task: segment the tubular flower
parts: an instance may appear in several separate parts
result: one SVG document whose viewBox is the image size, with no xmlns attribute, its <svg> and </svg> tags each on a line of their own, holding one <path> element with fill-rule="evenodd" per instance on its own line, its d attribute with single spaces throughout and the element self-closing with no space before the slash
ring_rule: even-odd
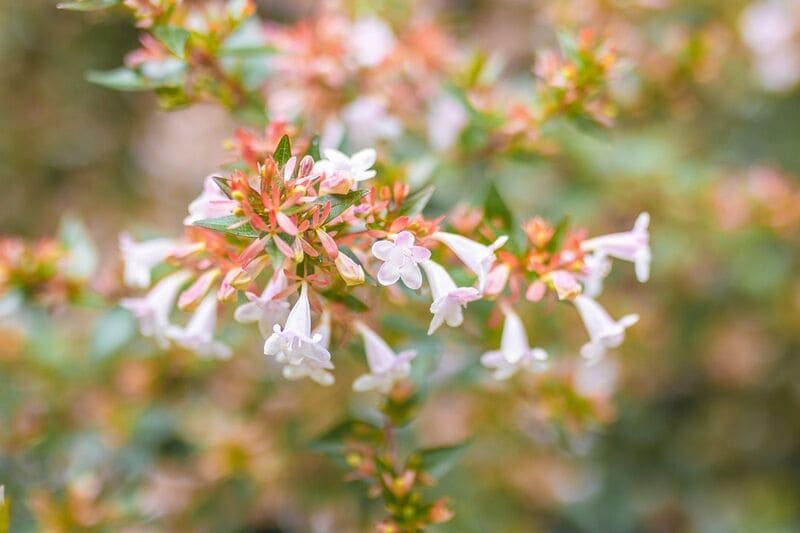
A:
<svg viewBox="0 0 800 533">
<path fill-rule="evenodd" d="M 483 293 L 485 289 L 490 270 L 496 259 L 495 251 L 504 245 L 507 240 L 507 236 L 502 236 L 489 246 L 484 245 L 472 240 L 459 235 L 443 232 L 436 232 L 431 236 L 445 245 L 471 270 L 478 276 L 478 289 Z"/>
<path fill-rule="evenodd" d="M 209 358 L 226 359 L 232 356 L 231 348 L 220 342 L 213 339 L 213 334 L 216 324 L 218 301 L 214 294 L 210 293 L 201 302 L 185 327 L 171 326 L 167 331 L 167 336 L 180 346 L 202 357 Z"/>
<path fill-rule="evenodd" d="M 319 333 L 311 334 L 311 317 L 307 285 L 303 283 L 299 298 L 290 312 L 283 328 L 278 325 L 274 326 L 272 335 L 265 340 L 264 351 L 265 355 L 274 356 L 278 362 L 293 365 L 301 365 L 306 358 L 312 360 L 322 368 L 329 369 L 333 368 L 329 351 L 322 344 L 323 337 Z"/>
<path fill-rule="evenodd" d="M 276 296 L 287 288 L 287 281 L 283 268 L 277 270 L 259 297 L 250 291 L 245 293 L 248 302 L 241 305 L 235 310 L 234 315 L 235 320 L 241 323 L 247 323 L 258 322 L 259 330 L 265 337 L 271 334 L 275 325 L 283 323 L 288 315 L 289 304 L 285 298 L 276 300 Z"/>
<path fill-rule="evenodd" d="M 590 339 L 581 349 L 581 355 L 587 359 L 592 360 L 602 357 L 608 349 L 618 347 L 624 339 L 625 330 L 637 322 L 640 318 L 635 314 L 625 315 L 619 321 L 614 321 L 601 305 L 588 296 L 581 295 L 576 297 L 573 301 L 588 332 Z"/>
<path fill-rule="evenodd" d="M 217 218 L 233 214 L 238 205 L 236 201 L 227 197 L 219 187 L 211 175 L 205 178 L 205 179 L 202 193 L 189 204 L 188 209 L 189 215 L 184 218 L 183 224 L 189 226 L 200 220 L 207 219 Z"/>
<path fill-rule="evenodd" d="M 138 320 L 141 334 L 146 337 L 153 337 L 163 350 L 169 346 L 167 334 L 170 327 L 169 316 L 181 287 L 190 277 L 190 273 L 186 271 L 180 271 L 166 277 L 158 282 L 143 298 L 125 298 L 121 300 L 121 305 L 132 312 Z"/>
<path fill-rule="evenodd" d="M 442 266 L 430 260 L 426 260 L 420 263 L 425 272 L 430 285 L 433 298 L 430 310 L 434 315 L 428 330 L 428 336 L 433 333 L 444 323 L 451 327 L 459 327 L 463 321 L 463 310 L 469 302 L 480 299 L 481 295 L 479 291 L 472 287 L 457 287 L 454 281 Z"/>
<path fill-rule="evenodd" d="M 124 280 L 126 285 L 133 288 L 145 288 L 150 285 L 152 268 L 163 261 L 178 249 L 179 243 L 170 239 L 154 239 L 142 242 L 135 242 L 127 232 L 119 235 L 119 244 L 124 264 Z"/>
<path fill-rule="evenodd" d="M 376 277 L 381 284 L 387 286 L 392 285 L 401 279 L 408 288 L 415 290 L 420 288 L 422 284 L 422 275 L 418 263 L 430 258 L 431 252 L 426 248 L 414 245 L 415 237 L 410 231 L 403 231 L 398 234 L 393 242 L 389 240 L 383 240 L 375 242 L 372 247 L 372 252 L 375 257 L 383 262 Z"/>
<path fill-rule="evenodd" d="M 417 354 L 415 350 L 407 350 L 396 354 L 381 337 L 361 322 L 356 322 L 355 327 L 363 337 L 368 365 L 370 372 L 357 378 L 353 384 L 353 389 L 360 392 L 371 390 L 376 390 L 384 394 L 388 393 L 395 382 L 408 376 L 411 368 L 410 361 L 414 359 Z"/>
<path fill-rule="evenodd" d="M 592 298 L 595 298 L 601 294 L 603 289 L 603 282 L 606 276 L 610 273 L 611 267 L 611 261 L 600 251 L 590 254 L 584 255 L 584 264 L 580 273 L 580 277 L 583 283 L 583 294 Z"/>
<path fill-rule="evenodd" d="M 604 255 L 627 261 L 634 262 L 636 277 L 641 282 L 646 282 L 649 277 L 651 258 L 648 227 L 650 218 L 648 213 L 642 212 L 637 218 L 631 231 L 605 235 L 583 241 L 580 247 L 586 252 L 598 252 Z"/>
<path fill-rule="evenodd" d="M 510 378 L 521 368 L 532 372 L 539 372 L 545 369 L 548 356 L 547 352 L 541 348 L 531 348 L 521 318 L 510 308 L 506 307 L 504 310 L 505 320 L 502 334 L 500 350 L 486 352 L 481 358 L 481 363 L 486 367 L 494 370 L 493 375 L 495 379 L 502 380 Z"/>
<path fill-rule="evenodd" d="M 314 168 L 314 174 L 324 176 L 323 183 L 326 189 L 339 190 L 339 184 L 347 184 L 343 192 L 357 188 L 358 183 L 372 178 L 376 175 L 376 171 L 371 169 L 377 159 L 376 151 L 370 148 L 362 150 L 349 157 L 345 154 L 335 149 L 324 149 L 325 158 L 315 163 Z"/>
<path fill-rule="evenodd" d="M 321 385 L 328 386 L 334 384 L 334 376 L 327 370 L 328 366 L 313 359 L 304 358 L 300 364 L 294 365 L 289 364 L 284 366 L 282 370 L 282 375 L 289 380 L 298 380 L 307 377 Z M 312 331 L 312 336 L 319 336 L 320 340 L 319 344 L 326 349 L 329 349 L 331 331 L 330 320 L 330 316 L 327 311 L 322 314 L 320 324 Z"/>
</svg>

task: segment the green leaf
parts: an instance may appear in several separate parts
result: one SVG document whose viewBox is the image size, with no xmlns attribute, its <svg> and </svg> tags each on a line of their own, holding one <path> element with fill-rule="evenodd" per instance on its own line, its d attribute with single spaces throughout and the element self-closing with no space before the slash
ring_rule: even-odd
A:
<svg viewBox="0 0 800 533">
<path fill-rule="evenodd" d="M 556 251 L 560 246 L 562 240 L 570 224 L 570 219 L 569 215 L 565 215 L 559 222 L 556 226 L 552 237 L 548 243 L 547 247 L 547 251 L 552 253 Z"/>
<path fill-rule="evenodd" d="M 339 423 L 319 436 L 313 439 L 308 443 L 308 447 L 313 450 L 320 453 L 339 453 L 343 451 L 347 441 L 372 442 L 378 441 L 382 436 L 380 428 L 367 421 L 355 419 L 348 419 Z"/>
<path fill-rule="evenodd" d="M 68 251 L 67 275 L 71 278 L 85 280 L 91 277 L 96 271 L 98 264 L 98 252 L 83 223 L 78 218 L 67 217 L 61 222 L 60 239 Z"/>
<path fill-rule="evenodd" d="M 56 5 L 58 9 L 78 11 L 92 11 L 104 9 L 115 5 L 119 3 L 119 0 L 75 0 L 77 1 L 62 2 Z"/>
<path fill-rule="evenodd" d="M 155 26 L 152 31 L 153 35 L 160 41 L 174 54 L 181 59 L 185 59 L 185 52 L 186 44 L 190 36 L 189 32 L 182 28 L 174 26 Z"/>
<path fill-rule="evenodd" d="M 134 335 L 136 328 L 136 322 L 132 314 L 128 311 L 120 307 L 116 307 L 109 311 L 97 321 L 92 334 L 90 344 L 90 354 L 92 358 L 99 359 L 104 359 L 116 353 L 127 344 Z"/>
<path fill-rule="evenodd" d="M 401 215 L 413 216 L 422 213 L 432 196 L 435 190 L 435 186 L 426 186 L 410 194 L 403 203 L 399 211 Z"/>
<path fill-rule="evenodd" d="M 453 468 L 471 442 L 466 441 L 456 445 L 419 450 L 421 461 L 422 469 L 430 474 L 435 478 L 440 478 Z"/>
<path fill-rule="evenodd" d="M 500 220 L 503 225 L 502 228 L 505 231 L 509 231 L 514 228 L 514 216 L 510 209 L 501 195 L 494 181 L 491 181 L 488 189 L 484 203 L 484 210 L 486 218 L 490 220 Z"/>
<path fill-rule="evenodd" d="M 215 175 L 211 177 L 220 189 L 228 198 L 232 198 L 230 184 L 228 179 L 223 177 Z"/>
<path fill-rule="evenodd" d="M 352 191 L 342 195 L 335 194 L 327 195 L 317 198 L 314 203 L 323 205 L 329 201 L 331 202 L 331 209 L 328 218 L 323 222 L 326 223 L 334 219 L 351 207 L 360 203 L 362 198 L 369 192 L 367 189 L 359 189 L 361 190 Z"/>
<path fill-rule="evenodd" d="M 238 226 L 234 228 L 229 227 L 235 224 L 239 224 L 246 219 L 232 215 L 222 217 L 210 219 L 204 219 L 193 223 L 193 225 L 231 235 L 238 237 L 249 238 L 259 238 L 261 235 L 249 222 Z"/>
<path fill-rule="evenodd" d="M 105 71 L 91 71 L 86 74 L 87 81 L 109 88 L 122 91 L 141 91 L 153 89 L 156 85 L 154 83 L 138 73 L 125 67 L 121 67 L 116 69 Z"/>
<path fill-rule="evenodd" d="M 284 135 L 280 140 L 273 154 L 274 159 L 279 166 L 283 166 L 292 156 L 291 152 L 291 148 L 290 141 L 288 135 Z"/>
<path fill-rule="evenodd" d="M 351 294 L 343 294 L 338 291 L 327 291 L 320 293 L 326 298 L 344 305 L 353 311 L 361 313 L 365 312 L 369 310 L 369 306 Z"/>
</svg>

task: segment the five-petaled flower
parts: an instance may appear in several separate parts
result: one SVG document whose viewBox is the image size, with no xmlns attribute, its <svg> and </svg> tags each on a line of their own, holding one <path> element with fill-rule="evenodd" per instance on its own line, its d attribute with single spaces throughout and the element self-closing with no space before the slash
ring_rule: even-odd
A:
<svg viewBox="0 0 800 533">
<path fill-rule="evenodd" d="M 410 361 L 416 357 L 416 350 L 408 350 L 396 354 L 382 338 L 364 324 L 359 321 L 355 323 L 355 327 L 363 337 L 368 365 L 370 372 L 357 378 L 353 384 L 353 389 L 360 392 L 371 390 L 376 390 L 384 394 L 388 393 L 396 381 L 406 378 L 409 374 L 411 369 Z"/>
<path fill-rule="evenodd" d="M 288 380 L 297 380 L 307 377 L 321 385 L 328 386 L 334 384 L 334 377 L 332 373 L 327 370 L 332 367 L 329 362 L 325 361 L 321 362 L 315 359 L 305 358 L 298 364 L 288 364 L 283 367 L 282 372 L 283 376 Z M 324 311 L 320 319 L 320 324 L 312 331 L 312 337 L 319 337 L 319 345 L 327 350 L 329 348 L 331 331 L 330 320 L 329 313 Z"/>
<path fill-rule="evenodd" d="M 214 339 L 213 334 L 215 328 L 218 302 L 216 295 L 212 292 L 207 295 L 198 306 L 188 323 L 185 327 L 170 326 L 167 332 L 167 336 L 180 346 L 202 357 L 222 359 L 228 359 L 232 354 L 231 349 L 226 345 Z"/>
<path fill-rule="evenodd" d="M 145 288 L 149 286 L 151 281 L 151 269 L 178 251 L 180 244 L 176 241 L 169 239 L 153 239 L 137 243 L 127 232 L 119 235 L 119 244 L 123 259 L 124 267 L 124 281 L 127 286 L 135 288 Z"/>
<path fill-rule="evenodd" d="M 586 240 L 581 243 L 581 248 L 586 252 L 594 252 L 605 256 L 609 256 L 634 263 L 637 280 L 641 282 L 647 281 L 649 277 L 651 257 L 648 228 L 650 218 L 648 213 L 644 212 L 637 217 L 632 231 L 609 234 Z"/>
<path fill-rule="evenodd" d="M 427 260 L 420 263 L 426 274 L 432 292 L 433 300 L 429 310 L 434 314 L 428 330 L 429 336 L 433 333 L 444 323 L 451 327 L 459 327 L 463 321 L 463 310 L 469 302 L 480 299 L 481 295 L 475 287 L 458 287 L 444 268 L 433 260 Z"/>
<path fill-rule="evenodd" d="M 485 352 L 481 358 L 481 363 L 486 367 L 494 370 L 493 377 L 499 380 L 507 379 L 514 375 L 520 368 L 533 372 L 539 372 L 545 369 L 548 356 L 547 352 L 541 348 L 531 348 L 522 322 L 519 316 L 510 307 L 503 307 L 505 319 L 502 335 L 500 350 Z"/>
<path fill-rule="evenodd" d="M 322 343 L 323 339 L 321 334 L 311 332 L 311 316 L 307 284 L 303 282 L 300 294 L 286 321 L 283 328 L 276 324 L 273 329 L 273 333 L 266 340 L 264 346 L 265 355 L 274 356 L 277 362 L 292 365 L 302 365 L 306 359 L 312 360 L 323 369 L 333 368 L 329 351 Z"/>
<path fill-rule="evenodd" d="M 138 320 L 141 334 L 146 337 L 153 337 L 162 349 L 168 348 L 169 344 L 167 333 L 171 325 L 169 319 L 170 314 L 174 305 L 179 291 L 191 275 L 188 271 L 179 271 L 160 280 L 144 297 L 134 298 L 125 298 L 121 300 L 121 305 L 131 311 Z"/>
<path fill-rule="evenodd" d="M 507 240 L 507 236 L 502 236 L 495 240 L 491 245 L 487 246 L 462 236 L 455 234 L 443 232 L 436 232 L 431 236 L 445 245 L 471 270 L 478 276 L 478 288 L 482 293 L 485 289 L 491 268 L 496 259 L 495 251 L 505 244 Z"/>
<path fill-rule="evenodd" d="M 313 174 L 323 176 L 322 185 L 324 189 L 341 193 L 356 188 L 358 183 L 372 178 L 376 175 L 376 171 L 371 169 L 376 160 L 376 151 L 370 148 L 362 150 L 349 157 L 345 154 L 335 149 L 327 149 L 323 151 L 325 158 L 315 163 Z"/>
<path fill-rule="evenodd" d="M 376 277 L 381 284 L 387 286 L 392 285 L 401 279 L 408 288 L 415 290 L 420 288 L 422 284 L 422 275 L 420 270 L 419 263 L 430 258 L 431 252 L 425 247 L 414 245 L 415 239 L 414 235 L 408 231 L 403 231 L 398 234 L 393 242 L 389 240 L 383 240 L 375 242 L 372 247 L 372 252 L 375 257 L 383 262 Z"/>
<path fill-rule="evenodd" d="M 283 268 L 278 268 L 260 296 L 248 291 L 244 295 L 249 301 L 237 307 L 234 313 L 235 320 L 241 323 L 258 322 L 259 329 L 264 336 L 270 335 L 275 325 L 282 323 L 287 318 L 289 305 L 285 298 L 279 299 L 275 297 L 287 288 L 287 281 Z"/>
<path fill-rule="evenodd" d="M 584 295 L 579 295 L 573 301 L 588 332 L 590 339 L 581 349 L 581 355 L 587 359 L 592 360 L 604 356 L 608 348 L 616 348 L 622 343 L 626 329 L 636 323 L 639 319 L 638 315 L 634 314 L 625 315 L 618 321 L 613 320 L 603 307 L 593 299 Z"/>
</svg>

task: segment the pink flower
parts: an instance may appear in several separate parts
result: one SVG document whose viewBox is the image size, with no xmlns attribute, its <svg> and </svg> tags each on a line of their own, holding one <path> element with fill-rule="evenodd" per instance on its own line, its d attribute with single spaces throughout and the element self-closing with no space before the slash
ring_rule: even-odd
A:
<svg viewBox="0 0 800 533">
<path fill-rule="evenodd" d="M 603 356 L 609 348 L 616 348 L 623 342 L 625 330 L 637 322 L 640 318 L 635 314 L 626 315 L 617 321 L 613 320 L 603 307 L 594 300 L 587 296 L 581 295 L 576 297 L 573 301 L 589 334 L 590 340 L 581 349 L 581 354 L 585 359 L 593 360 Z"/>
<path fill-rule="evenodd" d="M 494 370 L 493 375 L 495 379 L 502 380 L 510 378 L 521 368 L 532 372 L 539 372 L 545 369 L 548 356 L 546 351 L 540 348 L 531 348 L 521 318 L 510 308 L 506 307 L 503 309 L 505 316 L 505 320 L 502 334 L 500 350 L 486 352 L 481 358 L 481 363 L 486 367 Z"/>
<path fill-rule="evenodd" d="M 145 288 L 150 285 L 152 268 L 162 262 L 179 249 L 180 243 L 170 239 L 154 239 L 142 242 L 135 242 L 127 232 L 119 235 L 119 244 L 124 264 L 124 281 L 127 286 L 135 288 Z"/>
<path fill-rule="evenodd" d="M 387 394 L 395 382 L 408 376 L 411 369 L 410 361 L 416 357 L 416 350 L 408 350 L 396 354 L 381 337 L 361 322 L 356 322 L 355 326 L 362 336 L 364 341 L 367 360 L 370 372 L 359 377 L 353 384 L 353 389 L 360 392 L 371 390 L 377 390 L 383 394 Z"/>
<path fill-rule="evenodd" d="M 374 17 L 367 17 L 358 20 L 353 24 L 348 42 L 351 54 L 357 65 L 363 67 L 377 67 L 389 55 L 395 46 L 395 38 L 389 26 L 381 19 Z"/>
<path fill-rule="evenodd" d="M 469 117 L 462 103 L 455 97 L 446 93 L 441 93 L 431 104 L 427 118 L 427 131 L 432 147 L 438 151 L 445 151 L 451 148 L 458 139 L 468 122 Z"/>
<path fill-rule="evenodd" d="M 559 300 L 571 299 L 581 293 L 581 286 L 578 282 L 573 274 L 563 270 L 556 270 L 547 274 L 546 278 L 553 286 L 556 291 Z"/>
<path fill-rule="evenodd" d="M 238 206 L 237 202 L 227 197 L 222 191 L 214 180 L 212 176 L 205 177 L 205 179 L 202 193 L 194 200 L 190 203 L 188 208 L 189 214 L 183 221 L 184 225 L 191 225 L 200 220 L 217 218 L 231 215 Z"/>
<path fill-rule="evenodd" d="M 334 383 L 334 376 L 327 370 L 331 365 L 309 358 L 305 358 L 298 364 L 288 364 L 283 367 L 282 372 L 285 379 L 294 381 L 307 377 L 321 385 L 328 386 Z M 322 315 L 320 323 L 312 333 L 312 337 L 317 336 L 320 338 L 319 344 L 327 350 L 329 347 L 331 330 L 330 325 L 330 315 L 325 311 Z"/>
<path fill-rule="evenodd" d="M 213 335 L 216 324 L 218 301 L 213 293 L 207 295 L 201 302 L 185 327 L 171 326 L 167 332 L 167 336 L 180 346 L 202 357 L 209 358 L 226 359 L 231 357 L 232 353 L 231 349 L 221 342 L 214 340 Z"/>
<path fill-rule="evenodd" d="M 306 358 L 314 361 L 322 368 L 329 369 L 333 367 L 328 349 L 322 345 L 323 336 L 319 333 L 311 334 L 311 317 L 307 285 L 303 283 L 300 295 L 289 315 L 283 328 L 276 324 L 270 337 L 266 339 L 264 346 L 265 355 L 274 356 L 278 362 L 293 365 L 301 365 Z"/>
<path fill-rule="evenodd" d="M 155 285 L 146 296 L 138 298 L 125 298 L 121 300 L 121 305 L 132 312 L 138 320 L 141 334 L 146 337 L 153 337 L 162 349 L 166 349 L 169 345 L 167 333 L 171 326 L 169 318 L 179 291 L 183 285 L 190 277 L 190 273 L 186 271 L 179 271 L 164 278 Z"/>
<path fill-rule="evenodd" d="M 580 247 L 586 252 L 598 252 L 603 255 L 613 257 L 634 263 L 637 279 L 641 282 L 646 282 L 649 276 L 651 256 L 648 227 L 650 218 L 648 213 L 641 213 L 637 218 L 631 231 L 605 235 L 583 241 Z"/>
<path fill-rule="evenodd" d="M 260 296 L 250 292 L 245 293 L 248 302 L 241 305 L 234 311 L 234 319 L 241 323 L 247 323 L 258 322 L 259 329 L 264 336 L 270 335 L 275 325 L 282 323 L 288 317 L 289 304 L 285 298 L 279 300 L 274 297 L 287 288 L 287 280 L 283 268 L 278 268 Z"/>
<path fill-rule="evenodd" d="M 584 257 L 584 267 L 579 275 L 583 283 L 583 294 L 590 297 L 594 298 L 600 295 L 603 289 L 603 282 L 606 276 L 610 273 L 611 267 L 611 261 L 601 252 L 599 251 L 592 254 L 586 254 Z"/>
<path fill-rule="evenodd" d="M 428 330 L 428 335 L 432 334 L 444 323 L 451 327 L 459 327 L 463 321 L 463 310 L 469 302 L 480 299 L 481 295 L 479 291 L 472 287 L 458 287 L 444 268 L 431 260 L 427 260 L 420 263 L 426 274 L 432 293 L 433 301 L 429 309 L 434 315 Z"/>
<path fill-rule="evenodd" d="M 507 236 L 503 236 L 499 238 L 492 244 L 487 246 L 459 235 L 445 232 L 435 232 L 432 237 L 441 242 L 446 246 L 471 270 L 478 276 L 478 289 L 483 293 L 486 287 L 488 276 L 492 266 L 496 260 L 495 251 L 499 248 L 504 245 L 507 240 Z"/>
<path fill-rule="evenodd" d="M 420 288 L 422 284 L 422 275 L 418 263 L 430 258 L 430 250 L 421 246 L 414 245 L 415 237 L 411 232 L 403 231 L 398 234 L 393 242 L 389 240 L 383 240 L 375 242 L 372 247 L 372 253 L 377 259 L 384 261 L 378 272 L 377 279 L 384 286 L 394 285 L 400 278 L 408 288 L 415 290 Z"/>
<path fill-rule="evenodd" d="M 325 158 L 314 164 L 314 175 L 324 175 L 322 187 L 332 190 L 337 190 L 339 182 L 348 184 L 345 190 L 355 189 L 358 183 L 372 178 L 376 175 L 376 171 L 371 169 L 375 162 L 377 157 L 375 149 L 365 149 L 358 152 L 349 157 L 345 154 L 335 149 L 327 149 L 323 151 Z"/>
</svg>

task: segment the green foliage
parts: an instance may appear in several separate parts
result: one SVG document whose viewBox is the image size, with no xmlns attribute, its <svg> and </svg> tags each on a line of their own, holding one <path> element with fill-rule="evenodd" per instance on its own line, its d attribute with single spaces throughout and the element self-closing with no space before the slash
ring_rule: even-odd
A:
<svg viewBox="0 0 800 533">
<path fill-rule="evenodd" d="M 291 146 L 290 141 L 288 135 L 281 136 L 281 138 L 273 153 L 273 157 L 277 164 L 281 167 L 285 165 L 292 156 Z"/>
<path fill-rule="evenodd" d="M 259 232 L 253 228 L 251 224 L 244 218 L 231 215 L 210 219 L 205 219 L 194 222 L 194 225 L 236 237 L 249 238 L 257 238 L 261 236 Z"/>
<path fill-rule="evenodd" d="M 190 35 L 188 31 L 182 28 L 173 26 L 155 26 L 152 30 L 153 35 L 160 41 L 174 54 L 181 59 L 185 58 L 186 45 Z"/>
</svg>

